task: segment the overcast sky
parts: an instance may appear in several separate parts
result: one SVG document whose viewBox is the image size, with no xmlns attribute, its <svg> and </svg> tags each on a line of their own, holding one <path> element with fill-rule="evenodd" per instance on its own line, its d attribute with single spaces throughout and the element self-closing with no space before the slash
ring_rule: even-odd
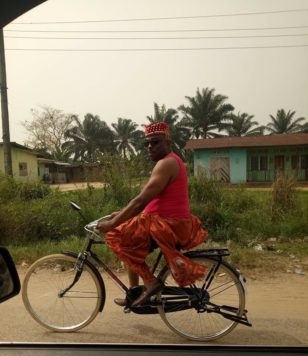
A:
<svg viewBox="0 0 308 356">
<path fill-rule="evenodd" d="M 146 123 L 146 115 L 153 115 L 153 102 L 175 109 L 182 104 L 187 104 L 186 96 L 195 96 L 197 88 L 215 88 L 215 93 L 225 95 L 238 112 L 246 112 L 262 125 L 268 123 L 270 114 L 275 115 L 278 109 L 295 110 L 297 117 L 308 116 L 308 0 L 74 0 L 49 0 L 20 17 L 4 28 L 11 140 L 22 144 L 28 135 L 20 122 L 32 119 L 31 109 L 38 109 L 44 105 L 75 114 L 82 118 L 89 112 L 100 117 L 110 125 L 120 117 L 130 119 L 139 124 Z"/>
</svg>

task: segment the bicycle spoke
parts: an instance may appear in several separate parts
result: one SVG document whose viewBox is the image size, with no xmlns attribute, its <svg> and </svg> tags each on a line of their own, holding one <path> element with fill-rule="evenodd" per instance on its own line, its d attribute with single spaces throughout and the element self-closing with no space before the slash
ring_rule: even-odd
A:
<svg viewBox="0 0 308 356">
<path fill-rule="evenodd" d="M 216 260 L 204 257 L 194 258 L 195 262 L 204 264 L 208 272 L 203 281 L 197 281 L 193 286 L 183 288 L 177 287 L 169 270 L 164 275 L 166 285 L 172 288 L 167 288 L 165 294 L 163 290 L 159 300 L 161 303 L 158 307 L 160 315 L 168 327 L 176 333 L 189 339 L 202 341 L 213 340 L 224 335 L 229 332 L 238 324 L 232 320 L 224 318 L 219 312 L 221 306 L 226 305 L 234 307 L 238 315 L 243 314 L 245 301 L 244 291 L 235 274 L 231 271 L 227 265 L 223 263 L 219 264 Z M 174 294 L 168 292 L 174 291 Z"/>
<path fill-rule="evenodd" d="M 101 300 L 106 295 L 102 295 L 100 285 L 95 275 L 89 267 L 84 264 L 82 274 L 76 283 L 72 285 L 76 273 L 74 267 L 77 258 L 59 254 L 48 256 L 39 260 L 30 267 L 24 279 L 23 292 L 23 300 L 26 307 L 29 312 L 34 319 L 47 328 L 58 331 L 68 331 L 77 330 L 85 326 L 94 319 L 99 310 Z M 62 296 L 61 291 L 66 291 Z"/>
</svg>

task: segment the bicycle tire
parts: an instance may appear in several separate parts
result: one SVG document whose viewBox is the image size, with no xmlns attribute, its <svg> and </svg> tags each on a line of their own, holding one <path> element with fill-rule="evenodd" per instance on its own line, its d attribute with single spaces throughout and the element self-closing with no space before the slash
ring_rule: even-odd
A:
<svg viewBox="0 0 308 356">
<path fill-rule="evenodd" d="M 163 301 L 165 297 L 171 297 L 163 295 L 163 291 L 158 295 L 158 299 L 161 303 L 158 307 L 159 315 L 165 323 L 172 331 L 181 336 L 190 340 L 205 341 L 211 341 L 219 338 L 231 332 L 237 324 L 236 321 L 227 319 L 218 313 L 212 312 L 207 312 L 206 309 L 198 312 L 197 308 L 193 307 L 188 307 L 184 310 L 177 310 L 182 308 L 180 302 L 175 304 L 174 311 L 167 310 L 167 306 Z M 219 306 L 228 305 L 237 308 L 236 316 L 241 317 L 244 311 L 245 305 L 245 292 L 242 284 L 238 276 L 226 262 L 222 261 L 213 279 L 211 284 L 207 290 L 209 301 Z M 183 297 L 182 302 L 187 304 L 188 297 L 191 289 L 195 287 L 201 288 L 210 272 L 212 267 L 217 264 L 217 260 L 206 257 L 192 257 L 191 259 L 198 263 L 203 264 L 207 267 L 206 275 L 202 281 L 197 281 L 193 286 L 180 288 L 174 280 L 169 268 L 162 271 L 160 277 L 164 282 L 165 286 L 175 287 L 176 297 Z M 191 294 L 195 291 L 191 290 Z"/>
<path fill-rule="evenodd" d="M 76 262 L 76 257 L 60 254 L 55 254 L 46 256 L 38 260 L 31 265 L 26 273 L 22 287 L 22 298 L 26 309 L 33 318 L 42 326 L 50 330 L 60 332 L 70 332 L 79 330 L 92 322 L 100 310 L 101 303 L 105 301 L 105 289 L 103 281 L 99 281 L 91 265 L 84 263 L 82 273 L 77 283 L 61 298 L 58 293 L 72 283 L 75 273 L 74 267 Z"/>
</svg>

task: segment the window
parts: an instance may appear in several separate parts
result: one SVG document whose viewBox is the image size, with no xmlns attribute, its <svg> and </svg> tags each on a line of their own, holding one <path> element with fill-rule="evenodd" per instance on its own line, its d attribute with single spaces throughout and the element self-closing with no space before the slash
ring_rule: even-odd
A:
<svg viewBox="0 0 308 356">
<path fill-rule="evenodd" d="M 260 162 L 259 169 L 261 171 L 266 171 L 268 168 L 268 157 L 266 156 L 260 156 L 259 159 L 259 164 Z"/>
<path fill-rule="evenodd" d="M 27 164 L 26 162 L 23 162 L 19 163 L 19 176 L 27 176 L 28 174 L 27 168 Z"/>
<path fill-rule="evenodd" d="M 251 159 L 251 170 L 254 171 L 258 170 L 258 156 L 252 156 Z"/>
<path fill-rule="evenodd" d="M 293 170 L 298 169 L 308 169 L 308 156 L 307 154 L 305 155 L 295 155 L 291 156 L 291 167 Z"/>
<path fill-rule="evenodd" d="M 263 155 L 264 156 L 252 156 L 251 159 L 251 170 L 254 171 L 264 171 L 268 170 L 268 157 Z"/>
<path fill-rule="evenodd" d="M 297 155 L 292 155 L 291 158 L 291 167 L 294 171 L 295 170 L 299 168 L 299 156 Z"/>
<path fill-rule="evenodd" d="M 301 169 L 308 169 L 308 155 L 302 155 L 301 158 Z"/>
</svg>

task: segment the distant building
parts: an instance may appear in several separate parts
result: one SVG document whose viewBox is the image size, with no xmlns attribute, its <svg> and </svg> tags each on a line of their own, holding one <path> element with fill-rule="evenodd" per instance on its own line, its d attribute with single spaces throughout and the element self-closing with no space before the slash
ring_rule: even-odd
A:
<svg viewBox="0 0 308 356">
<path fill-rule="evenodd" d="M 196 175 L 201 170 L 205 170 L 209 176 L 221 181 L 232 183 L 265 182 L 272 182 L 279 171 L 291 176 L 295 177 L 297 181 L 308 182 L 308 134 L 304 133 L 296 133 L 294 134 L 288 134 L 257 136 L 228 137 L 205 139 L 194 139 L 187 142 L 186 149 L 193 149 L 194 165 L 194 174 Z"/>
<path fill-rule="evenodd" d="M 71 164 L 68 163 L 55 160 L 44 158 L 39 157 L 38 160 L 38 169 L 39 179 L 44 182 L 50 184 L 63 184 L 68 182 L 69 180 L 68 175 Z"/>
<path fill-rule="evenodd" d="M 67 182 L 67 174 L 68 168 L 72 166 L 68 163 L 42 158 L 41 154 L 34 150 L 15 142 L 11 142 L 12 170 L 14 179 L 24 182 L 34 182 L 43 181 L 50 184 L 54 183 L 59 184 Z M 0 143 L 0 172 L 4 173 L 4 160 L 3 143 Z"/>
<path fill-rule="evenodd" d="M 96 163 L 74 163 L 72 164 L 55 160 L 43 158 L 38 158 L 39 176 L 42 181 L 49 184 L 60 184 L 78 182 L 89 182 L 100 181 L 102 178 L 102 164 Z"/>
<path fill-rule="evenodd" d="M 38 181 L 38 164 L 37 159 L 38 153 L 35 151 L 25 146 L 19 144 L 15 142 L 11 142 L 12 169 L 13 173 L 13 177 L 17 180 L 25 182 L 29 182 Z M 3 143 L 0 143 L 0 170 L 4 175 L 4 160 Z"/>
</svg>

